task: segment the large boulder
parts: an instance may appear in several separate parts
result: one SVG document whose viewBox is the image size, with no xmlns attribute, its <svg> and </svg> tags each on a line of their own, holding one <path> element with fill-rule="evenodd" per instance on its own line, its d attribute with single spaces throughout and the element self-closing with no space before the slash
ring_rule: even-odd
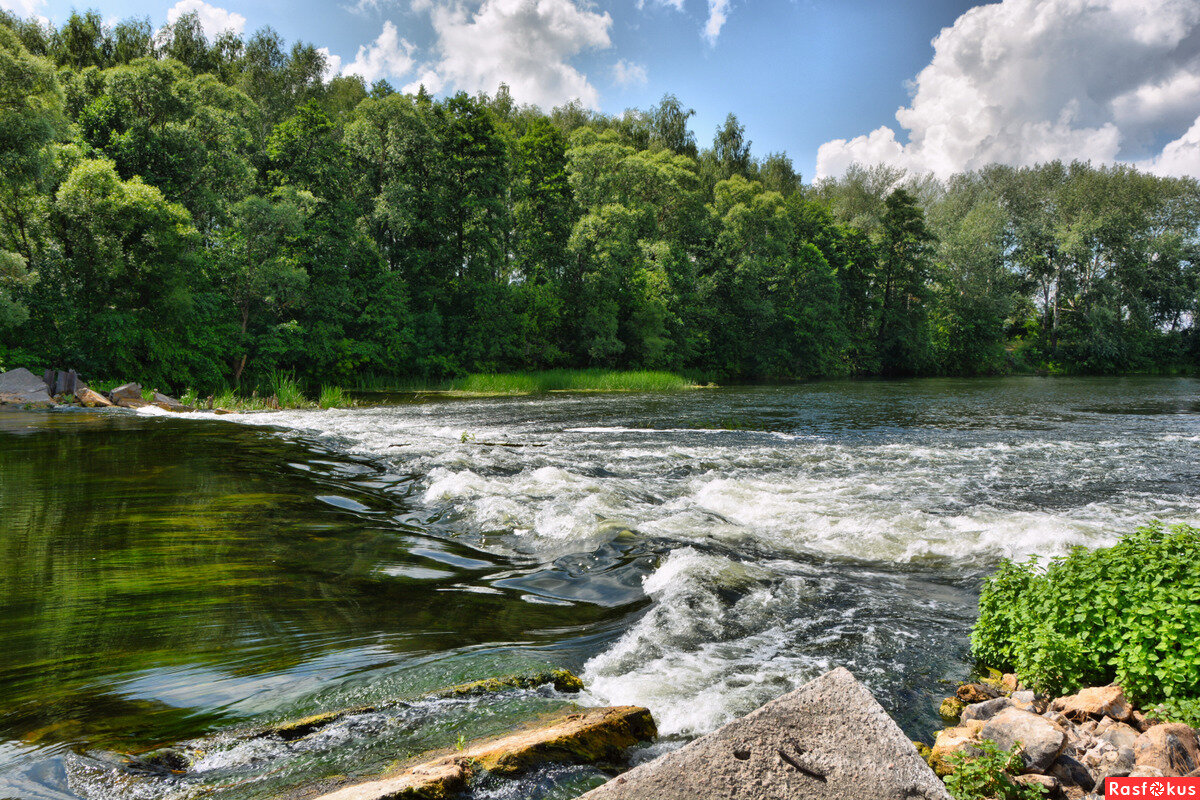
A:
<svg viewBox="0 0 1200 800">
<path fill-rule="evenodd" d="M 841 667 L 682 748 L 644 764 L 582 796 L 588 800 L 823 800 L 880 800 L 890 798 L 949 800 L 948 792 L 911 743 L 864 686 Z"/>
<path fill-rule="evenodd" d="M 0 405 L 12 405 L 42 408 L 54 407 L 55 403 L 47 390 L 44 380 L 23 367 L 0 374 Z"/>
<path fill-rule="evenodd" d="M 110 407 L 114 404 L 108 400 L 105 396 L 91 389 L 85 387 L 77 390 L 76 397 L 80 404 L 89 408 L 97 408 Z"/>
<path fill-rule="evenodd" d="M 1008 697 L 1002 697 L 970 705 L 962 710 L 961 719 L 963 723 L 973 720 L 980 720 L 985 721 L 990 719 L 1000 712 L 1013 705 Z"/>
<path fill-rule="evenodd" d="M 180 413 L 195 411 L 195 409 L 171 397 L 161 393 L 155 392 L 150 403 L 164 410 Z"/>
<path fill-rule="evenodd" d="M 130 382 L 115 388 L 109 392 L 109 396 L 114 404 L 119 404 L 123 400 L 135 400 L 142 401 L 142 387 L 137 382 Z"/>
<path fill-rule="evenodd" d="M 986 722 L 980 733 L 980 738 L 994 741 L 1001 749 L 1008 750 L 1018 743 L 1022 745 L 1022 756 L 1027 771 L 1045 772 L 1062 752 L 1067 740 L 1066 733 L 1062 727 L 1039 715 L 1013 708 L 1007 708 Z"/>
<path fill-rule="evenodd" d="M 1131 716 L 1133 709 L 1124 694 L 1122 687 L 1115 685 L 1085 688 L 1074 695 L 1058 698 L 1051 703 L 1051 710 L 1061 713 L 1074 721 L 1081 722 L 1089 718 L 1109 717 L 1121 721 L 1127 721 Z"/>
<path fill-rule="evenodd" d="M 1195 731 L 1185 724 L 1163 724 L 1151 727 L 1139 736 L 1134 748 L 1137 766 L 1158 768 L 1165 776 L 1184 776 L 1200 767 L 1200 748 Z"/>
</svg>

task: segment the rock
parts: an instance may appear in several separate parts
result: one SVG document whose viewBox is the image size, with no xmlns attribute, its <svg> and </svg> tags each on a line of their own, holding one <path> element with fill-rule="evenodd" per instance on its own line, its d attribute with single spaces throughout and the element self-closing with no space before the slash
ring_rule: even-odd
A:
<svg viewBox="0 0 1200 800">
<path fill-rule="evenodd" d="M 1200 748 L 1195 731 L 1187 725 L 1175 723 L 1156 725 L 1140 735 L 1134 747 L 1135 759 L 1138 767 L 1153 767 L 1158 769 L 1166 776 L 1182 776 L 1200 767 Z"/>
<path fill-rule="evenodd" d="M 1099 733 L 1099 738 L 1117 748 L 1134 748 L 1140 735 L 1136 729 L 1125 723 L 1115 723 Z"/>
<path fill-rule="evenodd" d="M 451 759 L 444 759 L 431 763 L 418 765 L 390 778 L 347 787 L 321 796 L 316 800 L 393 800 L 399 798 L 415 800 L 440 800 L 454 796 L 465 789 L 471 773 L 465 765 Z"/>
<path fill-rule="evenodd" d="M 1163 771 L 1157 767 L 1146 765 L 1136 765 L 1129 773 L 1129 777 L 1165 777 Z"/>
<path fill-rule="evenodd" d="M 79 390 L 85 386 L 79 381 L 77 373 L 73 369 L 65 372 L 61 371 L 56 372 L 54 382 L 54 387 L 51 393 L 55 395 L 77 395 Z"/>
<path fill-rule="evenodd" d="M 956 695 L 963 703 L 969 705 L 983 702 L 998 697 L 1001 693 L 992 686 L 982 683 L 962 684 L 957 690 Z"/>
<path fill-rule="evenodd" d="M 518 773 L 548 763 L 590 763 L 618 758 L 630 746 L 653 738 L 657 733 L 648 709 L 636 707 L 614 707 L 591 710 L 566 716 L 549 725 L 474 746 L 454 755 L 446 756 L 411 767 L 391 777 L 346 787 L 320 796 L 317 800 L 391 800 L 398 798 L 437 800 L 450 797 L 463 790 L 472 774 L 479 769 L 502 774 Z M 916 758 L 910 743 L 909 752 Z"/>
<path fill-rule="evenodd" d="M 1041 713 L 1045 711 L 1045 703 L 1037 697 L 1033 691 L 1015 691 L 1009 698 L 1012 705 L 1022 710 L 1029 711 L 1033 713 Z"/>
<path fill-rule="evenodd" d="M 1001 679 L 1001 685 L 1004 691 L 1011 693 L 1018 691 L 1020 685 L 1017 675 L 1013 673 L 1005 673 Z"/>
<path fill-rule="evenodd" d="M 1148 717 L 1140 711 L 1134 710 L 1131 715 L 1129 722 L 1134 728 L 1140 732 L 1144 732 L 1156 724 L 1156 721 Z"/>
<path fill-rule="evenodd" d="M 578 693 L 584 689 L 584 682 L 568 670 L 557 669 L 541 672 L 511 675 L 503 677 L 487 679 L 459 685 L 432 693 L 440 697 L 452 697 L 485 694 L 519 688 L 535 688 L 550 684 L 555 690 L 565 693 Z"/>
<path fill-rule="evenodd" d="M 25 368 L 19 368 L 0 374 L 0 405 L 6 404 L 29 407 L 42 408 L 54 407 L 55 403 L 47 390 L 45 382 Z"/>
<path fill-rule="evenodd" d="M 956 697 L 947 697 L 942 702 L 939 708 L 939 713 L 942 718 L 949 722 L 953 722 L 959 718 L 965 706 L 963 702 Z"/>
<path fill-rule="evenodd" d="M 213 409 L 212 410 L 215 415 L 223 415 L 234 414 L 238 413 L 238 412 L 218 407 Z"/>
<path fill-rule="evenodd" d="M 1062 727 L 1041 716 L 1014 708 L 1007 708 L 986 722 L 980 738 L 993 740 L 1002 749 L 1007 750 L 1020 741 L 1022 747 L 1022 755 L 1027 771 L 1045 772 L 1062 752 L 1068 738 Z"/>
<path fill-rule="evenodd" d="M 618 760 L 625 750 L 640 742 L 652 740 L 658 735 L 649 711 L 644 708 L 628 706 L 593 710 L 568 716 L 559 724 L 509 736 L 501 740 L 465 750 L 464 757 L 492 773 L 516 774 L 546 763 L 590 763 Z"/>
<path fill-rule="evenodd" d="M 961 719 L 964 723 L 971 720 L 988 720 L 1004 709 L 1010 707 L 1011 703 L 1008 697 L 998 697 L 987 701 L 966 706 L 961 713 Z"/>
<path fill-rule="evenodd" d="M 1025 774 L 1012 777 L 1011 780 L 1016 784 L 1020 786 L 1039 786 L 1044 787 L 1043 795 L 1053 795 L 1059 792 L 1061 788 L 1060 784 L 1057 778 L 1048 775 L 1032 774 Z"/>
<path fill-rule="evenodd" d="M 1091 717 L 1108 716 L 1120 721 L 1128 721 L 1133 710 L 1120 686 L 1114 685 L 1086 688 L 1074 695 L 1058 698 L 1051 703 L 1050 708 L 1063 714 L 1074 721 L 1082 722 Z"/>
<path fill-rule="evenodd" d="M 634 769 L 583 796 L 582 800 L 747 800 L 880 800 L 884 798 L 950 800 L 945 788 L 872 695 L 846 669 L 839 668 L 700 739 Z"/>
<path fill-rule="evenodd" d="M 119 405 L 121 400 L 125 399 L 143 401 L 142 389 L 139 384 L 130 382 L 118 387 L 109 392 L 109 397 L 113 403 Z"/>
<path fill-rule="evenodd" d="M 1061 784 L 1081 787 L 1084 791 L 1091 791 L 1096 783 L 1095 777 L 1086 765 L 1066 754 L 1060 754 L 1049 769 L 1049 774 L 1058 779 Z"/>
<path fill-rule="evenodd" d="M 284 741 L 294 741 L 310 734 L 350 715 L 369 713 L 377 709 L 373 706 L 358 707 L 319 713 L 270 725 L 253 732 L 251 738 L 261 738 L 267 736 L 276 736 Z"/>
<path fill-rule="evenodd" d="M 76 396 L 81 405 L 89 408 L 108 407 L 112 407 L 114 404 L 101 394 L 85 387 L 78 390 Z"/>
<path fill-rule="evenodd" d="M 186 405 L 175 399 L 161 393 L 155 392 L 150 404 L 171 412 L 181 413 L 194 411 L 194 408 Z"/>
<path fill-rule="evenodd" d="M 954 770 L 948 758 L 953 755 L 965 753 L 974 754 L 975 750 L 974 746 L 977 742 L 975 735 L 978 731 L 965 726 L 960 726 L 942 730 L 937 735 L 927 760 L 930 767 L 939 775 L 948 775 Z"/>
<path fill-rule="evenodd" d="M 134 398 L 124 397 L 115 401 L 115 405 L 122 408 L 135 409 L 147 407 L 151 405 L 150 403 L 140 398 Z"/>
</svg>

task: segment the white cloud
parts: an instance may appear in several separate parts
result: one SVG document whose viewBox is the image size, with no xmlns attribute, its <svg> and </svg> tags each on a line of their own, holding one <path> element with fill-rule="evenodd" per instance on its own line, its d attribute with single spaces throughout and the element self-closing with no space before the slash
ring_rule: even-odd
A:
<svg viewBox="0 0 1200 800">
<path fill-rule="evenodd" d="M 413 45 L 399 35 L 397 28 L 391 21 L 385 21 L 380 35 L 369 45 L 364 45 L 359 47 L 354 61 L 343 69 L 344 74 L 361 76 L 368 86 L 381 78 L 391 77 L 396 78 L 406 75 L 414 66 Z"/>
<path fill-rule="evenodd" d="M 619 85 L 626 86 L 646 84 L 648 79 L 646 68 L 642 65 L 621 58 L 613 65 L 613 80 Z"/>
<path fill-rule="evenodd" d="M 1151 159 L 1138 163 L 1138 167 L 1160 175 L 1184 175 L 1200 177 L 1200 117 L 1198 117 L 1184 135 L 1166 145 L 1160 155 Z"/>
<path fill-rule="evenodd" d="M 23 19 L 33 16 L 38 16 L 37 11 L 46 5 L 46 0 L 0 0 L 0 8 L 1 8 Z M 41 20 L 45 17 L 39 17 Z"/>
<path fill-rule="evenodd" d="M 1200 134 L 1193 122 L 1200 113 L 1200 3 L 1195 0 L 1005 0 L 969 10 L 934 39 L 934 59 L 914 80 L 910 105 L 897 111 L 897 122 L 908 134 L 908 144 L 898 141 L 895 129 L 883 127 L 863 136 L 826 142 L 818 151 L 817 178 L 840 175 L 851 162 L 890 163 L 915 171 L 943 175 L 995 162 L 1022 165 L 1058 158 L 1155 164 L 1157 169 L 1200 175 L 1196 157 Z M 1176 137 L 1163 151 L 1155 149 L 1163 140 Z"/>
<path fill-rule="evenodd" d="M 321 47 L 316 50 L 325 58 L 326 64 L 324 79 L 328 81 L 342 72 L 342 60 L 341 56 L 332 53 L 328 47 Z"/>
<path fill-rule="evenodd" d="M 728 13 L 732 0 L 708 0 L 709 12 L 704 31 L 704 36 L 710 45 L 715 45 L 721 30 L 727 20 Z"/>
<path fill-rule="evenodd" d="M 219 34 L 228 30 L 240 35 L 244 30 L 246 23 L 246 19 L 243 15 L 214 6 L 200 0 L 179 0 L 167 13 L 168 23 L 173 24 L 184 14 L 195 12 L 198 16 L 201 27 L 206 37 L 213 39 Z"/>
<path fill-rule="evenodd" d="M 436 60 L 423 66 L 422 73 L 404 89 L 412 92 L 422 83 L 433 93 L 449 86 L 470 92 L 495 92 L 501 82 L 508 84 L 514 99 L 547 107 L 576 99 L 595 109 L 600 95 L 585 75 L 568 62 L 583 51 L 610 48 L 609 30 L 613 22 L 609 14 L 590 11 L 573 0 L 486 0 L 473 12 L 456 0 L 447 4 L 435 4 L 428 11 L 436 36 Z"/>
</svg>

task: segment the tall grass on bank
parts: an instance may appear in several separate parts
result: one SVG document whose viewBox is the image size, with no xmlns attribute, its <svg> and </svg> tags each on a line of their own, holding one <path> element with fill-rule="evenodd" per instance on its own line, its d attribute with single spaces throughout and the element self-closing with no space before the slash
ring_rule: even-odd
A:
<svg viewBox="0 0 1200 800">
<path fill-rule="evenodd" d="M 451 382 L 448 388 L 452 391 L 477 394 L 534 394 L 554 391 L 619 392 L 675 391 L 689 388 L 694 385 L 683 377 L 663 371 L 619 371 L 595 369 L 583 370 L 558 369 L 549 371 L 491 374 L 473 374 Z"/>
<path fill-rule="evenodd" d="M 336 408 L 341 408 L 350 404 L 350 400 L 347 394 L 341 387 L 335 386 L 323 386 L 320 393 L 318 401 L 318 406 L 323 409 Z"/>
</svg>

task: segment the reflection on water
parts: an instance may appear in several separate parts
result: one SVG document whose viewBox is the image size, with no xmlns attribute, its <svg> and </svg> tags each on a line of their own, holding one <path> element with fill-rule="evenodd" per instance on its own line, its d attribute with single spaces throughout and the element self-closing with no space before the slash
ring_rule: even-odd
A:
<svg viewBox="0 0 1200 800">
<path fill-rule="evenodd" d="M 403 400 L 388 407 L 253 415 L 227 420 L 88 413 L 0 414 L 0 798 L 159 797 L 205 785 L 221 798 L 265 797 L 292 782 L 383 766 L 407 754 L 505 728 L 565 701 L 538 691 L 458 704 L 419 699 L 427 691 L 466 680 L 551 665 L 584 671 L 592 701 L 648 704 L 668 736 L 696 736 L 840 663 L 852 668 L 914 736 L 936 724 L 934 700 L 967 671 L 966 644 L 979 578 L 999 557 L 1102 544 L 1147 518 L 1195 519 L 1200 500 L 1195 464 L 1200 423 L 1195 380 L 1014 380 L 843 383 L 671 394 L 460 400 Z M 134 752 L 212 734 L 196 777 L 167 786 L 161 778 L 115 777 L 106 751 Z M 382 706 L 303 744 L 247 745 L 226 730 L 330 708 Z M 593 770 L 550 770 L 517 787 L 479 787 L 477 797 L 568 797 L 600 779 Z"/>
</svg>

